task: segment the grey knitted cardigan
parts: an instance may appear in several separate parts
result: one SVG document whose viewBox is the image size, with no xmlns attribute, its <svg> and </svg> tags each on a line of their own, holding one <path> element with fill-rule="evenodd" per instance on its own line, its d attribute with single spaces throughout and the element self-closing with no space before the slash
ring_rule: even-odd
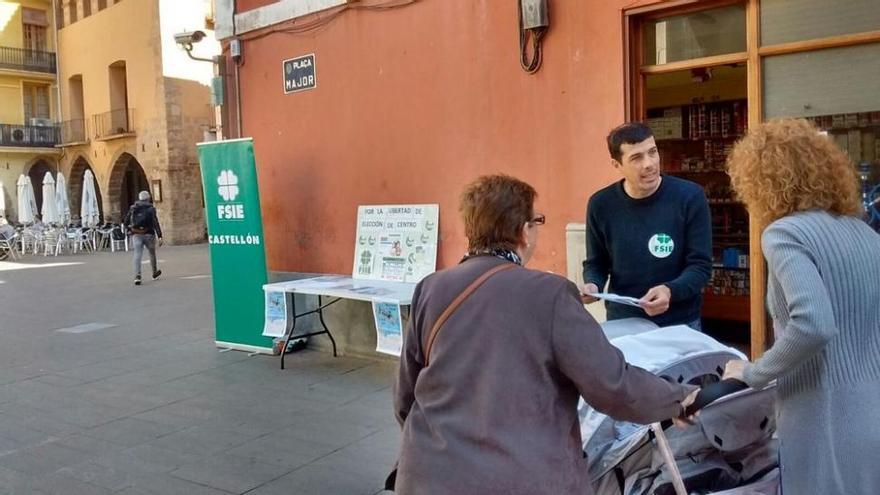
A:
<svg viewBox="0 0 880 495">
<path fill-rule="evenodd" d="M 876 464 L 880 454 L 880 236 L 858 218 L 833 216 L 823 210 L 792 214 L 771 224 L 762 235 L 762 246 L 768 267 L 767 301 L 777 340 L 764 355 L 745 369 L 744 378 L 751 387 L 762 387 L 777 378 L 783 490 L 785 494 L 880 494 L 880 471 Z"/>
</svg>

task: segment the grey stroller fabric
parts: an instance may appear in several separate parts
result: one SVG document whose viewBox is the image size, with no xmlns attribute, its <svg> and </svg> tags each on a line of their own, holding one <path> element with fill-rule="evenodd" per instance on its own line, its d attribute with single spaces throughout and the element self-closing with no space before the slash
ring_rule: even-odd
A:
<svg viewBox="0 0 880 495">
<path fill-rule="evenodd" d="M 729 492 L 735 494 L 758 493 L 776 493 L 776 478 L 767 479 L 768 491 L 755 491 L 741 485 L 754 484 L 777 469 L 776 441 L 772 437 L 775 430 L 774 389 L 759 390 L 746 390 L 723 398 L 703 409 L 695 425 L 685 429 L 667 428 L 666 435 L 680 472 L 690 493 L 720 493 L 724 490 L 749 489 L 754 491 Z M 593 410 L 582 401 L 579 407 L 582 435 L 591 477 L 598 495 L 674 495 L 673 486 L 648 426 L 616 421 Z M 712 338 L 683 326 L 649 329 L 644 324 L 633 324 L 631 333 L 627 333 L 625 324 L 616 323 L 609 333 L 614 336 L 609 340 L 622 351 L 630 363 L 679 382 L 704 386 L 719 380 L 726 362 L 731 359 L 745 359 L 741 352 L 718 343 Z"/>
<path fill-rule="evenodd" d="M 701 411 L 699 418 L 699 424 L 706 439 L 711 442 L 714 448 L 726 452 L 737 451 L 769 437 L 775 430 L 775 389 L 765 389 L 760 391 L 748 390 L 726 397 L 719 401 L 708 406 Z"/>
<path fill-rule="evenodd" d="M 713 495 L 776 495 L 779 493 L 780 479 L 780 469 L 777 467 L 759 479 L 747 485 L 727 490 L 713 493 Z"/>
<path fill-rule="evenodd" d="M 724 459 L 718 452 L 710 452 L 682 459 L 677 459 L 678 468 L 686 486 L 691 489 L 698 487 L 708 493 L 735 487 L 739 484 L 739 475 Z M 646 487 L 632 493 L 664 495 L 675 495 L 669 472 L 662 464 L 662 458 L 655 452 L 651 469 L 656 475 Z"/>
</svg>

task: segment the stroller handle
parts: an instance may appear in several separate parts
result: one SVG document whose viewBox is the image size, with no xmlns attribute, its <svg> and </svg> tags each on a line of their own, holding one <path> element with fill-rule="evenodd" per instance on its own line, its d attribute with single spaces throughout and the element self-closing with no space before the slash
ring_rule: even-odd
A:
<svg viewBox="0 0 880 495">
<path fill-rule="evenodd" d="M 728 378 L 702 388 L 698 393 L 693 403 L 685 409 L 685 416 L 691 416 L 713 402 L 723 397 L 748 388 L 746 383 L 738 379 Z"/>
</svg>

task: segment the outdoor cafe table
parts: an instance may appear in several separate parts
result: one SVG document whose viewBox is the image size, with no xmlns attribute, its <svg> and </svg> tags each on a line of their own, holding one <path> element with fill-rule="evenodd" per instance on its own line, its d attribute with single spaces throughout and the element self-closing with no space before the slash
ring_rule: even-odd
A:
<svg viewBox="0 0 880 495">
<path fill-rule="evenodd" d="M 412 283 L 375 280 L 356 279 L 342 275 L 324 275 L 316 277 L 268 284 L 263 286 L 264 292 L 283 292 L 290 308 L 285 340 L 281 352 L 281 369 L 284 369 L 284 359 L 290 340 L 325 334 L 331 339 L 334 358 L 337 354 L 336 343 L 323 317 L 323 309 L 343 299 L 357 300 L 361 301 L 393 303 L 402 306 L 411 306 L 413 294 L 416 284 Z M 323 331 L 294 334 L 297 319 L 317 313 Z M 316 309 L 296 314 L 294 294 L 312 295 L 317 296 L 318 304 Z M 336 298 L 326 303 L 322 302 L 325 297 Z"/>
</svg>

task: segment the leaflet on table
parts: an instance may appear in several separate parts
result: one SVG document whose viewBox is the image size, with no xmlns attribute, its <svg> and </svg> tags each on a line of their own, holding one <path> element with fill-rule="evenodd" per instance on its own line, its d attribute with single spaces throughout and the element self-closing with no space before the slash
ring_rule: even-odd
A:
<svg viewBox="0 0 880 495">
<path fill-rule="evenodd" d="M 387 296 L 393 294 L 393 290 L 387 288 L 351 283 L 341 284 L 337 286 L 328 287 L 325 289 L 330 289 L 337 291 L 353 293 L 372 296 Z"/>
<path fill-rule="evenodd" d="M 350 281 L 350 277 L 342 275 L 328 275 L 318 277 L 295 280 L 280 283 L 281 286 L 292 288 L 300 288 L 319 289 L 330 288 L 342 284 L 347 280 Z"/>
<path fill-rule="evenodd" d="M 377 352 L 398 356 L 400 356 L 402 348 L 402 339 L 403 327 L 400 306 L 397 302 L 383 301 L 373 301 L 373 306 L 374 316 L 377 334 Z"/>
<path fill-rule="evenodd" d="M 284 337 L 287 331 L 287 320 L 288 314 L 286 300 L 286 294 L 283 292 L 265 291 L 265 320 L 264 329 L 262 335 L 268 337 Z"/>
<path fill-rule="evenodd" d="M 589 295 L 600 299 L 615 303 L 620 304 L 638 307 L 641 307 L 640 299 L 636 298 L 627 296 L 623 296 L 611 293 L 595 293 Z"/>
</svg>

